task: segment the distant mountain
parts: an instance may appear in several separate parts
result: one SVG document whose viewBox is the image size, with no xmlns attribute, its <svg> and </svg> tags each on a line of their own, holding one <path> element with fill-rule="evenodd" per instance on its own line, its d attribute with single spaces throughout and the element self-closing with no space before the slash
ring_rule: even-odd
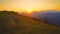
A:
<svg viewBox="0 0 60 34">
<path fill-rule="evenodd" d="M 60 11 L 50 10 L 46 10 L 48 11 L 37 12 L 37 11 L 32 13 L 31 16 L 31 17 L 36 18 L 40 20 L 45 23 L 46 22 L 48 24 L 57 25 L 55 26 L 60 26 Z"/>
<path fill-rule="evenodd" d="M 17 12 L 7 11 L 0 11 L 0 34 L 60 34 L 60 28 L 52 25 L 42 23 L 32 18 L 18 14 Z"/>
</svg>

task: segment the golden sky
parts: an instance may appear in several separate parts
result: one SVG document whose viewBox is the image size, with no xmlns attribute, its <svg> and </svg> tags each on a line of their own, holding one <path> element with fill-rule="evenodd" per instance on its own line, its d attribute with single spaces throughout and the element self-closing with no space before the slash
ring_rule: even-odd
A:
<svg viewBox="0 0 60 34">
<path fill-rule="evenodd" d="M 50 9 L 56 10 L 60 10 L 60 0 L 0 0 L 0 10 L 7 10 L 20 11 L 29 11 L 42 10 L 52 10 Z"/>
</svg>

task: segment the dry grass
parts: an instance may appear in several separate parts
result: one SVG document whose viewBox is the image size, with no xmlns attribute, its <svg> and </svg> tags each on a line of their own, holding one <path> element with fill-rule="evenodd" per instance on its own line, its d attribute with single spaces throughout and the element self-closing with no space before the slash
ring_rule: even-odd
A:
<svg viewBox="0 0 60 34">
<path fill-rule="evenodd" d="M 5 14 L 4 12 L 0 12 L 0 23 L 4 23 L 4 25 L 3 24 L 0 24 L 0 34 L 60 34 L 60 28 L 52 25 L 49 25 L 49 24 L 45 24 L 33 19 L 25 16 L 23 16 L 13 12 L 12 14 L 11 12 L 6 12 Z M 13 26 L 14 24 L 13 25 L 11 23 L 16 23 L 16 25 L 15 26 Z M 6 25 L 4 26 L 4 25 Z M 1 21 L 2 20 L 2 21 Z M 2 26 L 1 25 L 2 25 Z M 5 29 L 4 29 L 5 28 Z"/>
</svg>

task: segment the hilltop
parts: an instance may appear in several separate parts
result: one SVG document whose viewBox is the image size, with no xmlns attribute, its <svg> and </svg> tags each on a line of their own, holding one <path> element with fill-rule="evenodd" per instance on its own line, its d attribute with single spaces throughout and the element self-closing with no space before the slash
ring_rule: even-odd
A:
<svg viewBox="0 0 60 34">
<path fill-rule="evenodd" d="M 21 15 L 16 12 L 10 11 L 0 11 L 0 34 L 60 34 L 60 28 L 52 25 L 42 23 L 39 21 L 35 19 L 25 16 Z"/>
</svg>

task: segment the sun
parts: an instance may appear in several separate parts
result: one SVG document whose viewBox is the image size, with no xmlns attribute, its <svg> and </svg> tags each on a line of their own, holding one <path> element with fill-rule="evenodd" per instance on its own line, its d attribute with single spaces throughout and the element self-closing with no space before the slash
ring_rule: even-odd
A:
<svg viewBox="0 0 60 34">
<path fill-rule="evenodd" d="M 32 9 L 27 9 L 27 13 L 31 13 L 32 11 Z"/>
</svg>

